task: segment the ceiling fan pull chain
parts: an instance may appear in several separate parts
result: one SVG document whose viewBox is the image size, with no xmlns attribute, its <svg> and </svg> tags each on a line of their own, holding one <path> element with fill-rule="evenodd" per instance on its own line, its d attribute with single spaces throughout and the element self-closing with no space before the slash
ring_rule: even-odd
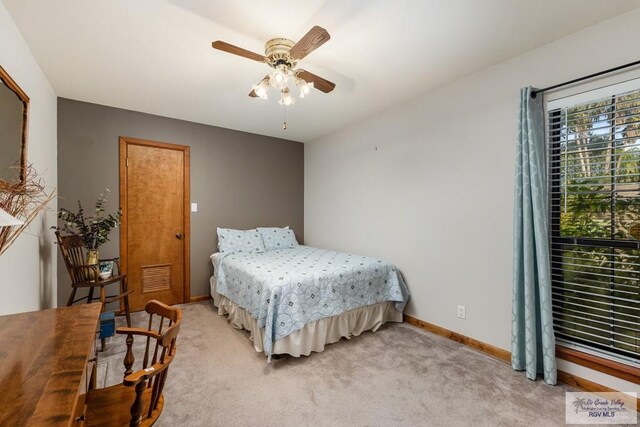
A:
<svg viewBox="0 0 640 427">
<path fill-rule="evenodd" d="M 286 105 L 283 104 L 282 106 L 283 108 L 283 130 L 287 130 L 286 113 Z"/>
</svg>

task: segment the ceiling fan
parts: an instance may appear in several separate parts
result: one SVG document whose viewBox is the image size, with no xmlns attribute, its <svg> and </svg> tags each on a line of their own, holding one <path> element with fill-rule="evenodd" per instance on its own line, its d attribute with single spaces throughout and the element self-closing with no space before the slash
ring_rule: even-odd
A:
<svg viewBox="0 0 640 427">
<path fill-rule="evenodd" d="M 330 35 L 325 28 L 315 26 L 296 43 L 284 38 L 274 38 L 265 43 L 265 55 L 258 54 L 222 41 L 215 41 L 211 44 L 213 48 L 269 65 L 273 70 L 262 79 L 258 84 L 254 85 L 248 96 L 266 99 L 269 87 L 274 87 L 280 91 L 280 105 L 287 106 L 293 104 L 294 100 L 289 89 L 289 82 L 293 81 L 300 91 L 300 97 L 302 98 L 309 93 L 312 87 L 326 93 L 331 92 L 335 87 L 334 83 L 303 69 L 297 68 L 298 62 L 330 39 Z"/>
</svg>

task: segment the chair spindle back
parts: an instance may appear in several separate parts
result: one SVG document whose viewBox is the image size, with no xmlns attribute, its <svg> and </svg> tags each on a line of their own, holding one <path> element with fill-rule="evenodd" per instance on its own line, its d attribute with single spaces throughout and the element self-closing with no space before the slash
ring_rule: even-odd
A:
<svg viewBox="0 0 640 427">
<path fill-rule="evenodd" d="M 176 307 L 171 307 L 157 301 L 151 301 L 146 304 L 145 309 L 149 316 L 147 331 L 141 330 L 136 333 L 132 332 L 127 334 L 127 351 L 124 362 L 125 368 L 124 385 L 136 385 L 136 401 L 131 409 L 132 423 L 136 419 L 140 420 L 143 406 L 141 400 L 142 394 L 145 388 L 151 389 L 150 400 L 146 416 L 150 417 L 157 408 L 167 377 L 169 364 L 173 361 L 176 351 L 176 341 L 180 328 L 182 316 L 182 311 Z M 132 367 L 135 361 L 133 350 L 133 335 L 146 335 L 146 341 L 141 370 L 134 373 Z M 143 377 L 137 376 L 139 372 L 144 372 Z M 126 333 L 126 328 L 122 328 L 122 333 Z"/>
<path fill-rule="evenodd" d="M 86 261 L 83 242 L 80 236 L 72 235 L 62 236 L 59 231 L 56 231 L 56 237 L 67 269 L 73 284 L 78 284 L 97 280 L 95 273 L 91 275 L 92 268 L 88 267 L 84 268 Z"/>
</svg>

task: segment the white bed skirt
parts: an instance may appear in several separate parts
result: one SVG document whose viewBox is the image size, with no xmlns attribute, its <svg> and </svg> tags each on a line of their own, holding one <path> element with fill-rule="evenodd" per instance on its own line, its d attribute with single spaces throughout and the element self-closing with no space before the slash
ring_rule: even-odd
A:
<svg viewBox="0 0 640 427">
<path fill-rule="evenodd" d="M 320 352 L 324 350 L 325 345 L 337 342 L 343 337 L 348 339 L 369 330 L 375 331 L 388 321 L 403 322 L 403 314 L 395 308 L 395 302 L 388 301 L 352 310 L 337 316 L 320 319 L 306 325 L 302 328 L 273 343 L 272 354 L 289 354 L 295 357 L 303 355 L 307 356 L 312 352 Z M 228 321 L 234 328 L 248 330 L 256 352 L 263 352 L 263 345 L 264 329 L 259 327 L 256 320 L 247 311 L 216 292 L 216 281 L 214 275 L 210 280 L 211 294 L 219 315 L 228 315 Z"/>
</svg>

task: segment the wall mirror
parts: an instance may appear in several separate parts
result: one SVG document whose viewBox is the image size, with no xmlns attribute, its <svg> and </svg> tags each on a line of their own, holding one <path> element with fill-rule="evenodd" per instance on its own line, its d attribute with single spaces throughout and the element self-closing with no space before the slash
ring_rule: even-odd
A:
<svg viewBox="0 0 640 427">
<path fill-rule="evenodd" d="M 29 98 L 25 93 L 0 65 L 0 180 L 11 185 L 24 183 L 27 160 L 27 125 Z"/>
</svg>

